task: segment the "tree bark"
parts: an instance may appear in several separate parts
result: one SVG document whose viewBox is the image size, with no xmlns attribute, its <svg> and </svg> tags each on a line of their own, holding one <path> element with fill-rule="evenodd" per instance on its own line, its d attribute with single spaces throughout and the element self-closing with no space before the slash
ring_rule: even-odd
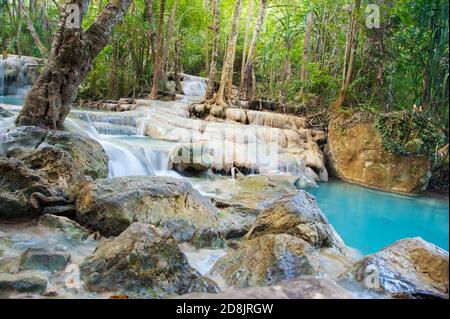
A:
<svg viewBox="0 0 450 319">
<path fill-rule="evenodd" d="M 27 29 L 32 37 L 35 43 L 38 48 L 41 55 L 44 59 L 47 56 L 48 52 L 47 48 L 44 46 L 41 40 L 34 27 L 30 17 L 28 13 L 26 11 L 26 7 L 21 4 L 21 0 L 19 0 L 19 4 L 21 7 L 23 15 L 24 15 L 27 26 Z M 34 6 L 30 1 L 30 13 Z"/>
<path fill-rule="evenodd" d="M 156 51 L 153 76 L 152 82 L 152 86 L 151 91 L 149 95 L 149 99 L 157 99 L 158 93 L 159 88 L 160 90 L 160 80 L 162 76 L 163 70 L 162 60 L 163 40 L 163 35 L 164 19 L 166 0 L 161 0 L 160 5 L 160 9 L 158 23 L 158 31 L 156 43 L 156 47 L 157 47 Z"/>
<path fill-rule="evenodd" d="M 358 13 L 361 4 L 361 0 L 356 0 L 356 3 L 352 10 L 351 25 L 347 40 L 344 61 L 343 76 L 343 80 L 340 92 L 338 98 L 333 105 L 335 110 L 339 109 L 345 101 L 347 93 L 351 80 L 357 43 L 358 33 Z"/>
<path fill-rule="evenodd" d="M 212 6 L 213 20 L 213 24 L 211 28 L 213 31 L 213 40 L 211 57 L 211 61 L 209 69 L 209 77 L 207 87 L 205 94 L 205 100 L 209 100 L 213 98 L 214 94 L 214 84 L 217 71 L 217 62 L 219 50 L 219 42 L 220 20 L 220 0 L 213 0 Z"/>
<path fill-rule="evenodd" d="M 71 104 L 76 96 L 78 87 L 91 69 L 93 60 L 108 43 L 110 35 L 118 22 L 122 20 L 132 0 L 111 0 L 93 24 L 84 32 L 81 28 L 66 27 L 66 21 L 69 15 L 64 8 L 57 27 L 46 67 L 37 81 L 27 95 L 21 112 L 16 121 L 17 126 L 32 125 L 54 130 L 62 128 L 64 121 L 70 110 Z M 89 6 L 90 0 L 67 0 L 65 5 L 76 4 L 80 9 L 81 22 Z"/>
<path fill-rule="evenodd" d="M 155 30 L 154 21 L 153 0 L 145 0 L 145 13 L 148 21 L 150 25 L 150 39 L 152 55 L 154 61 L 155 63 L 157 40 L 157 38 Z"/>
<path fill-rule="evenodd" d="M 254 88 L 256 84 L 253 80 L 255 54 L 257 41 L 262 28 L 264 22 L 267 5 L 267 0 L 261 0 L 256 26 L 253 35 L 250 45 L 247 59 L 246 60 L 245 71 L 241 82 L 240 93 L 241 98 L 248 100 L 253 98 L 254 94 Z"/>
<path fill-rule="evenodd" d="M 242 61 L 241 70 L 240 85 L 239 94 L 241 98 L 243 94 L 243 90 L 245 86 L 245 78 L 246 62 L 247 54 L 248 50 L 247 50 L 249 38 L 251 19 L 252 21 L 252 17 L 254 2 L 254 0 L 250 0 L 248 16 L 246 26 L 245 38 L 243 48 Z"/>
<path fill-rule="evenodd" d="M 222 71 L 221 80 L 219 89 L 217 93 L 209 102 L 209 104 L 227 105 L 231 97 L 232 81 L 234 62 L 236 47 L 237 40 L 239 28 L 239 19 L 241 8 L 242 0 L 236 0 L 235 5 L 234 14 L 230 36 L 228 46 L 226 52 L 223 66 Z"/>
<path fill-rule="evenodd" d="M 302 98 L 304 94 L 304 83 L 306 79 L 306 66 L 309 61 L 309 57 L 311 38 L 311 34 L 313 22 L 313 13 L 309 12 L 307 15 L 306 21 L 305 32 L 304 45 L 302 63 L 300 77 L 301 84 L 300 95 L 299 93 L 300 98 Z"/>
</svg>

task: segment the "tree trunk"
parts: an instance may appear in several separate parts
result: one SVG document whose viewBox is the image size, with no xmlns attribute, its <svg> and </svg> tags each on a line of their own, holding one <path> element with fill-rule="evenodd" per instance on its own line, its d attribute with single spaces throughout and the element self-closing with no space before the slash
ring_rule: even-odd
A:
<svg viewBox="0 0 450 319">
<path fill-rule="evenodd" d="M 254 92 L 254 88 L 257 83 L 253 83 L 253 79 L 254 69 L 253 71 L 255 55 L 257 41 L 264 22 L 266 9 L 267 5 L 267 0 L 261 0 L 256 26 L 253 35 L 252 40 L 250 44 L 248 55 L 246 62 L 245 71 L 243 75 L 243 80 L 241 81 L 240 94 L 241 98 L 248 100 L 253 98 Z"/>
<path fill-rule="evenodd" d="M 356 4 L 352 11 L 351 25 L 350 30 L 347 41 L 344 60 L 343 76 L 343 80 L 340 92 L 338 98 L 334 104 L 334 107 L 336 110 L 340 108 L 344 102 L 346 98 L 347 93 L 351 80 L 353 70 L 354 60 L 356 50 L 358 34 L 358 12 L 360 8 L 361 0 L 356 0 Z"/>
<path fill-rule="evenodd" d="M 175 88 L 176 92 L 182 94 L 183 92 L 180 78 L 181 68 L 181 48 L 180 39 L 178 36 L 175 41 L 175 55 L 174 72 Z"/>
<path fill-rule="evenodd" d="M 93 60 L 108 43 L 110 35 L 118 22 L 122 20 L 132 0 L 116 0 L 110 1 L 94 23 L 84 33 L 81 27 L 75 28 L 66 23 L 69 16 L 64 9 L 59 21 L 46 67 L 32 89 L 27 95 L 21 112 L 16 121 L 17 126 L 32 125 L 54 130 L 63 128 L 64 120 L 69 113 L 71 104 L 76 96 L 78 87 L 91 69 Z M 80 19 L 83 19 L 90 1 L 86 0 L 67 0 L 66 5 L 76 4 L 80 9 Z"/>
<path fill-rule="evenodd" d="M 175 0 L 173 4 L 173 8 L 172 9 L 171 14 L 167 23 L 167 29 L 166 34 L 165 45 L 162 54 L 161 62 L 162 66 L 162 73 L 159 75 L 161 76 L 159 80 L 160 81 L 159 86 L 160 89 L 164 91 L 166 89 L 167 77 L 166 73 L 167 71 L 167 65 L 169 56 L 170 48 L 171 41 L 173 32 L 175 19 L 177 10 L 178 2 L 178 0 Z"/>
<path fill-rule="evenodd" d="M 19 0 L 19 4 L 21 7 L 23 15 L 24 15 L 27 26 L 27 29 L 32 37 L 35 43 L 38 48 L 41 55 L 44 59 L 47 56 L 48 52 L 47 48 L 44 46 L 41 40 L 34 27 L 30 17 L 28 13 L 26 11 L 26 7 L 21 4 L 21 0 Z M 31 1 L 30 3 L 30 13 L 33 8 L 34 8 L 34 3 L 33 5 Z"/>
<path fill-rule="evenodd" d="M 304 94 L 304 83 L 306 79 L 306 67 L 309 60 L 310 45 L 311 39 L 311 34 L 313 22 L 313 15 L 310 11 L 307 15 L 306 21 L 305 32 L 304 44 L 301 71 L 300 75 L 301 87 L 299 96 L 302 98 Z"/>
<path fill-rule="evenodd" d="M 158 93 L 159 88 L 160 90 L 160 80 L 162 76 L 163 70 L 162 60 L 163 42 L 163 30 L 164 22 L 165 6 L 166 2 L 165 0 L 161 0 L 160 4 L 160 8 L 158 24 L 157 44 L 156 45 L 157 49 L 156 50 L 154 69 L 152 83 L 152 88 L 148 98 L 153 99 L 157 99 Z"/>
<path fill-rule="evenodd" d="M 152 55 L 154 61 L 155 63 L 157 40 L 157 38 L 155 30 L 154 21 L 153 0 L 145 0 L 145 13 L 148 21 L 150 25 L 150 39 Z"/>
<path fill-rule="evenodd" d="M 211 61 L 209 69 L 208 83 L 204 99 L 209 100 L 213 98 L 214 94 L 214 84 L 216 76 L 217 70 L 217 64 L 219 49 L 219 42 L 220 20 L 220 0 L 211 0 L 213 1 L 212 5 L 213 21 L 211 28 L 213 32 L 213 41 L 212 46 Z"/>
<path fill-rule="evenodd" d="M 248 16 L 246 26 L 245 38 L 244 42 L 242 58 L 241 70 L 240 85 L 239 91 L 239 95 L 242 99 L 243 93 L 244 95 L 243 91 L 245 87 L 245 77 L 246 63 L 248 42 L 249 40 L 250 26 L 252 18 L 253 8 L 254 4 L 254 0 L 250 0 Z"/>
<path fill-rule="evenodd" d="M 209 102 L 210 104 L 227 105 L 231 96 L 232 83 L 232 79 L 236 46 L 239 28 L 239 19 L 241 8 L 242 0 L 236 0 L 232 25 L 228 46 L 226 52 L 223 66 L 222 71 L 221 80 L 219 89 L 217 93 Z"/>
</svg>

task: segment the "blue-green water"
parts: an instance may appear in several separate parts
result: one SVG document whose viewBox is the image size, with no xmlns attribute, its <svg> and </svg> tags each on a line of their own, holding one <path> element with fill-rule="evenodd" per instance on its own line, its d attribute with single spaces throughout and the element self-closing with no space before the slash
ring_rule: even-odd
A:
<svg viewBox="0 0 450 319">
<path fill-rule="evenodd" d="M 315 196 L 320 207 L 347 245 L 355 248 L 366 254 L 372 253 L 402 238 L 419 236 L 428 241 L 448 251 L 449 247 L 449 204 L 447 200 L 424 197 L 414 197 L 392 194 L 369 189 L 355 185 L 337 181 L 332 181 L 322 184 L 318 188 L 307 190 Z"/>
<path fill-rule="evenodd" d="M 4 96 L 0 95 L 0 104 L 2 104 L 21 105 L 23 104 L 23 97 L 21 96 Z"/>
</svg>

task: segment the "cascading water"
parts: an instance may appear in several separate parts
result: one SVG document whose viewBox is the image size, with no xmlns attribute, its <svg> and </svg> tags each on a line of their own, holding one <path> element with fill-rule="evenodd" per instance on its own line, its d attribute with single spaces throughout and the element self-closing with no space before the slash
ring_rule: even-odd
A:
<svg viewBox="0 0 450 319">
<path fill-rule="evenodd" d="M 0 59 L 0 102 L 11 103 L 15 101 L 13 100 L 23 98 L 30 88 L 32 84 L 38 77 L 38 68 L 39 64 L 37 59 L 31 57 L 11 55 L 4 59 Z"/>
<path fill-rule="evenodd" d="M 201 77 L 184 74 L 181 82 L 183 93 L 188 96 L 204 96 L 207 86 L 207 79 Z"/>
</svg>

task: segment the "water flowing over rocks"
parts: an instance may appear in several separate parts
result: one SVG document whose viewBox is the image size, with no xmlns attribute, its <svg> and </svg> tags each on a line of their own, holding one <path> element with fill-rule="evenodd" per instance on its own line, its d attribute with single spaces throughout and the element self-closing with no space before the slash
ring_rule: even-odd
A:
<svg viewBox="0 0 450 319">
<path fill-rule="evenodd" d="M 94 254 L 90 257 L 80 266 L 82 279 L 90 291 L 117 291 L 121 293 L 132 294 L 156 298 L 176 294 L 184 294 L 192 292 L 217 292 L 217 287 L 213 282 L 203 277 L 189 265 L 185 256 L 178 247 L 175 240 L 171 237 L 169 232 L 157 228 L 151 225 L 139 223 L 134 223 L 115 239 L 108 240 L 99 245 Z"/>
<path fill-rule="evenodd" d="M 184 295 L 178 298 L 189 299 L 354 299 L 357 297 L 329 279 L 310 276 L 301 276 L 293 280 L 280 283 L 276 285 L 266 287 L 236 288 L 228 289 L 218 294 L 203 294 L 195 293 Z"/>
<path fill-rule="evenodd" d="M 186 181 L 169 177 L 148 177 L 136 176 L 97 180 L 84 186 L 81 190 L 76 203 L 78 219 L 106 236 L 117 236 L 135 221 L 157 225 L 169 229 L 178 242 L 191 242 L 199 246 L 208 245 L 221 245 L 222 239 L 218 226 L 217 211 L 209 200 L 203 197 Z"/>
<path fill-rule="evenodd" d="M 429 177 L 429 168 L 430 164 L 426 156 L 406 156 L 393 154 L 389 152 L 383 147 L 381 139 L 373 122 L 359 123 L 347 128 L 342 127 L 346 117 L 343 115 L 332 120 L 329 124 L 327 157 L 328 165 L 332 174 L 342 179 L 370 187 L 388 191 L 406 193 L 418 192 L 425 189 L 428 183 Z"/>
<path fill-rule="evenodd" d="M 265 234 L 289 234 L 293 236 L 301 238 L 312 245 L 318 247 L 334 247 L 343 252 L 345 251 L 345 245 L 340 237 L 329 223 L 326 218 L 317 205 L 315 198 L 307 192 L 301 190 L 294 194 L 289 194 L 276 201 L 262 212 L 256 219 L 254 224 L 245 237 L 249 240 Z"/>
<path fill-rule="evenodd" d="M 355 265 L 354 274 L 356 279 L 364 284 L 367 288 L 372 289 L 378 292 L 390 294 L 394 297 L 405 298 L 444 298 L 448 299 L 449 290 L 449 259 L 448 252 L 420 238 L 409 238 L 398 241 L 378 252 L 371 255 L 367 256 Z"/>
<path fill-rule="evenodd" d="M 270 234 L 260 236 L 254 239 L 243 242 L 236 250 L 229 253 L 217 261 L 211 273 L 214 279 L 216 276 L 225 281 L 226 286 L 241 287 L 262 286 L 275 284 L 285 280 L 290 280 L 302 275 L 311 275 L 316 274 L 316 270 L 319 265 L 319 260 L 317 251 L 305 241 L 297 237 L 285 234 L 281 234 L 275 235 Z"/>
<path fill-rule="evenodd" d="M 8 55 L 6 59 L 0 58 L 0 95 L 24 95 L 24 91 L 34 83 L 39 75 L 39 68 L 42 63 L 42 60 L 33 57 L 12 55 Z"/>
</svg>

